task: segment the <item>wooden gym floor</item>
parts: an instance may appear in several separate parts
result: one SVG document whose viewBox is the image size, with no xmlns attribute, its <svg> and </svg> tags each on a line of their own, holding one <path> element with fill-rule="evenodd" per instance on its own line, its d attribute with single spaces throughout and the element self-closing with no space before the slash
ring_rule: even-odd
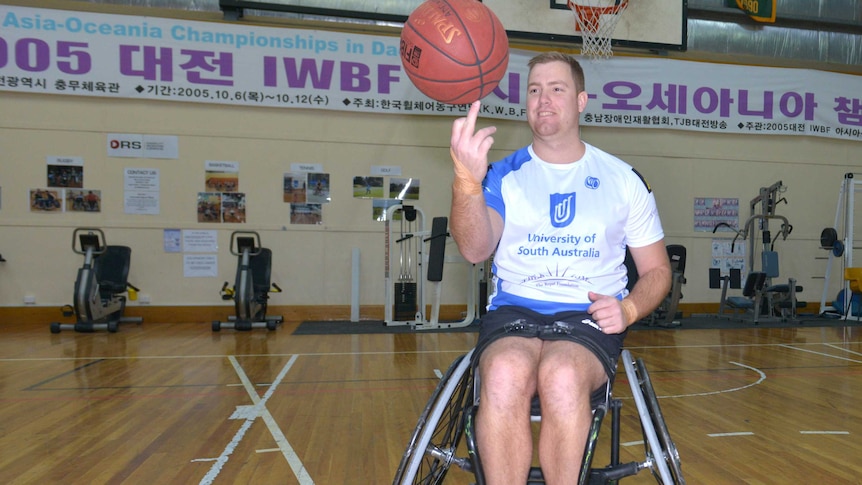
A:
<svg viewBox="0 0 862 485">
<path fill-rule="evenodd" d="M 117 334 L 48 333 L 48 325 L 0 323 L 0 481 L 9 484 L 383 484 L 390 483 L 418 417 L 437 380 L 456 356 L 473 347 L 475 333 L 291 336 L 296 323 L 287 323 L 275 331 L 213 333 L 208 324 L 162 324 L 124 325 Z M 689 484 L 862 484 L 862 343 L 859 327 L 803 328 L 778 329 L 648 330 L 630 332 L 626 347 L 646 362 L 672 435 L 681 455 L 684 475 Z M 643 459 L 642 439 L 623 369 L 614 393 L 623 399 L 622 460 Z M 627 485 L 657 483 L 647 470 L 620 482 Z M 445 483 L 470 484 L 470 476 L 453 469 Z M 603 437 L 596 464 L 607 463 L 607 441 Z"/>
</svg>

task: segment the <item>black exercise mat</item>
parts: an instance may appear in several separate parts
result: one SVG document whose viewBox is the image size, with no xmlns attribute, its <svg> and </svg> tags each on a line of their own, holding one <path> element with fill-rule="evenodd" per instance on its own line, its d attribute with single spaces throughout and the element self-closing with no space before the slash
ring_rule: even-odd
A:
<svg viewBox="0 0 862 485">
<path fill-rule="evenodd" d="M 757 323 L 713 315 L 695 316 L 678 319 L 680 325 L 669 327 L 658 325 L 650 325 L 640 322 L 629 327 L 631 331 L 677 329 L 681 330 L 692 329 L 739 329 L 762 328 L 819 327 L 862 326 L 862 322 L 852 321 L 845 321 L 839 318 L 810 315 L 803 316 L 794 321 L 780 321 L 763 319 Z M 292 334 L 295 335 L 317 335 L 426 333 L 477 332 L 479 327 L 477 322 L 466 327 L 429 329 L 415 329 L 408 325 L 386 326 L 383 321 L 375 320 L 365 320 L 358 322 L 338 320 L 334 321 L 303 321 Z"/>
<path fill-rule="evenodd" d="M 441 333 L 464 332 L 478 332 L 478 321 L 465 327 L 425 329 L 416 329 L 408 325 L 402 325 L 386 326 L 383 321 L 375 320 L 365 320 L 357 322 L 339 320 L 337 321 L 305 321 L 300 324 L 293 333 L 293 335 L 326 335 L 349 334 L 384 334 L 407 333 Z"/>
</svg>

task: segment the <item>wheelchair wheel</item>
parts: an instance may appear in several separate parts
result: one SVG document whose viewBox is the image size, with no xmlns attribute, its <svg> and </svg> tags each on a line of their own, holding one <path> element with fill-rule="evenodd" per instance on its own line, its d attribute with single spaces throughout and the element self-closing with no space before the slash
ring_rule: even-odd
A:
<svg viewBox="0 0 862 485">
<path fill-rule="evenodd" d="M 666 459 L 670 467 L 670 471 L 676 484 L 684 485 L 685 481 L 682 475 L 681 464 L 679 453 L 671 437 L 666 423 L 663 416 L 653 387 L 646 367 L 642 359 L 638 358 L 636 361 L 636 366 L 643 382 L 641 386 L 644 392 L 645 403 L 653 420 L 660 443 Z"/>
<path fill-rule="evenodd" d="M 644 364 L 642 360 L 634 360 L 629 350 L 623 350 L 622 358 L 642 426 L 647 457 L 650 462 L 650 468 L 659 484 L 666 485 L 684 485 L 685 481 L 682 477 L 678 452 L 671 439 L 659 407 L 656 396 Z"/>
<path fill-rule="evenodd" d="M 453 362 L 431 396 L 418 422 L 395 476 L 393 485 L 419 484 L 428 485 L 441 483 L 452 463 L 457 461 L 455 454 L 464 430 L 464 413 L 472 403 L 473 391 L 472 372 L 470 371 L 472 351 Z"/>
</svg>

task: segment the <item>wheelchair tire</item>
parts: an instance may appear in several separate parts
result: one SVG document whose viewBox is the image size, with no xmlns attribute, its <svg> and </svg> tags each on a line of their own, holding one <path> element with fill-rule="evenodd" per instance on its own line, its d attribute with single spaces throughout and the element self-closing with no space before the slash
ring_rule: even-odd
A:
<svg viewBox="0 0 862 485">
<path fill-rule="evenodd" d="M 396 473 L 393 485 L 422 484 L 432 485 L 441 483 L 451 465 L 455 460 L 455 453 L 464 431 L 464 416 L 467 409 L 472 406 L 473 392 L 473 380 L 471 366 L 472 351 L 454 361 L 438 384 L 421 415 Z"/>
<path fill-rule="evenodd" d="M 653 387 L 646 367 L 642 359 L 638 358 L 636 361 L 636 366 L 643 381 L 641 386 L 644 391 L 645 403 L 652 418 L 655 425 L 656 431 L 665 457 L 670 467 L 670 471 L 673 476 L 673 484 L 684 485 L 685 481 L 682 475 L 681 464 L 679 453 L 671 437 L 667 426 L 661 411 L 660 406 Z"/>
<path fill-rule="evenodd" d="M 676 484 L 668 466 L 670 459 L 669 454 L 664 450 L 656 432 L 655 417 L 648 407 L 645 396 L 644 381 L 640 372 L 644 368 L 636 369 L 636 362 L 628 350 L 623 350 L 621 357 L 624 365 L 641 424 L 644 440 L 645 451 L 649 463 L 649 467 L 658 482 L 663 485 L 671 485 Z"/>
</svg>

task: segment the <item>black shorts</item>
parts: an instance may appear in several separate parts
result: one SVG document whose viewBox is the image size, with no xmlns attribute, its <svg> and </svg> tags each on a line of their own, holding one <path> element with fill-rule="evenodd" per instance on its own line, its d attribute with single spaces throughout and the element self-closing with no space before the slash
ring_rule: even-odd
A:
<svg viewBox="0 0 862 485">
<path fill-rule="evenodd" d="M 548 315 L 541 314 L 525 308 L 516 306 L 502 306 L 485 314 L 481 319 L 480 331 L 474 355 L 475 363 L 483 349 L 492 342 L 502 337 L 516 337 L 539 338 L 543 340 L 567 340 L 580 344 L 592 352 L 603 365 L 609 380 L 613 381 L 626 332 L 619 334 L 604 334 L 586 312 L 571 311 Z"/>
</svg>

